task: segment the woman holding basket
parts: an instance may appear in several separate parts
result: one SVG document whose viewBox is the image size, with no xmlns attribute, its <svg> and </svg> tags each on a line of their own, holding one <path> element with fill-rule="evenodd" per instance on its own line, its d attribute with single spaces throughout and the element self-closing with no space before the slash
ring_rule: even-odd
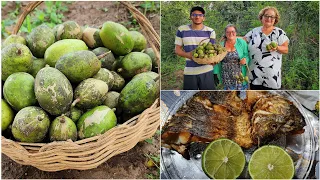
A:
<svg viewBox="0 0 320 180">
<path fill-rule="evenodd" d="M 220 44 L 225 47 L 228 53 L 222 61 L 214 67 L 214 74 L 218 75 L 219 82 L 222 83 L 225 90 L 244 90 L 248 89 L 247 65 L 250 61 L 248 54 L 248 47 L 246 42 L 241 38 L 237 38 L 237 29 L 234 25 L 230 24 L 226 26 L 225 31 L 224 40 Z"/>
</svg>

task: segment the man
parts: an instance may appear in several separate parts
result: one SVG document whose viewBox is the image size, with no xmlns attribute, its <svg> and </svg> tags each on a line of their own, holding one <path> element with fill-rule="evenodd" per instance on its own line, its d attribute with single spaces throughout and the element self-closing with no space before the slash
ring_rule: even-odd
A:
<svg viewBox="0 0 320 180">
<path fill-rule="evenodd" d="M 210 42 L 214 44 L 216 39 L 215 31 L 211 28 L 204 25 L 203 22 L 205 19 L 205 12 L 202 7 L 196 6 L 191 9 L 190 14 L 190 19 L 192 22 L 192 24 L 180 26 L 176 34 L 175 43 L 175 53 L 180 56 L 186 58 L 186 65 L 184 71 L 184 81 L 183 90 L 213 90 L 215 89 L 213 73 L 213 65 L 203 65 L 199 64 L 192 60 L 192 52 L 199 44 L 202 39 L 210 38 Z M 209 41 L 203 41 L 208 42 Z"/>
</svg>

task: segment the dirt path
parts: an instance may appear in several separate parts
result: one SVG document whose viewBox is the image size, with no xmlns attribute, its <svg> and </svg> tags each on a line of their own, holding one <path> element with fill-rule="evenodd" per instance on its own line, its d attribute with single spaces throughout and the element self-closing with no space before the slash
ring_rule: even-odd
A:
<svg viewBox="0 0 320 180">
<path fill-rule="evenodd" d="M 30 179 L 34 178 L 47 179 L 58 179 L 62 178 L 67 179 L 71 178 L 78 179 L 109 179 L 113 178 L 118 179 L 136 179 L 159 178 L 158 169 L 155 167 L 148 168 L 145 163 L 148 159 L 145 154 L 159 156 L 160 150 L 160 144 L 159 135 L 155 135 L 152 139 L 153 143 L 145 142 L 147 141 L 140 142 L 132 149 L 126 152 L 111 158 L 106 162 L 94 169 L 82 171 L 76 170 L 68 170 L 56 172 L 45 172 L 31 166 L 24 166 L 17 163 L 10 159 L 6 155 L 2 154 L 1 169 L 2 167 L 1 177 L 4 179 L 9 179 L 13 178 L 16 179 L 25 178 Z M 98 2 L 87 2 L 81 1 L 79 2 L 73 2 L 72 4 L 68 4 L 68 11 L 64 13 L 64 21 L 71 20 L 75 21 L 83 26 L 87 25 L 93 27 L 99 27 L 106 21 L 125 22 L 130 20 L 130 14 L 128 10 L 118 2 L 106 2 L 102 1 Z M 146 17 L 148 18 L 153 25 L 155 30 L 160 34 L 160 18 L 159 13 L 147 13 Z M 6 6 L 2 7 L 2 19 L 7 18 L 9 12 L 15 9 L 15 6 L 13 2 L 8 2 Z M 144 2 L 138 2 L 133 4 L 138 5 Z M 40 8 L 44 8 L 44 4 L 43 2 Z M 23 2 L 24 6 L 28 2 Z"/>
</svg>

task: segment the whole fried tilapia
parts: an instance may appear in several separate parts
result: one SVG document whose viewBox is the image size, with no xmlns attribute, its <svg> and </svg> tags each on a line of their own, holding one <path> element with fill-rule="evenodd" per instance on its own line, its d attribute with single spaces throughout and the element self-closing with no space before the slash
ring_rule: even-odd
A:
<svg viewBox="0 0 320 180">
<path fill-rule="evenodd" d="M 193 142 L 200 142 L 207 143 L 220 138 L 227 138 L 233 140 L 242 147 L 247 148 L 267 142 L 292 132 L 302 131 L 305 124 L 304 119 L 297 108 L 289 101 L 281 96 L 270 94 L 266 92 L 257 92 L 247 91 L 247 97 L 244 101 L 239 98 L 236 91 L 203 91 L 197 93 L 182 106 L 170 120 L 163 126 L 161 138 L 162 146 L 176 150 L 185 157 L 187 157 L 187 149 L 189 144 Z"/>
</svg>

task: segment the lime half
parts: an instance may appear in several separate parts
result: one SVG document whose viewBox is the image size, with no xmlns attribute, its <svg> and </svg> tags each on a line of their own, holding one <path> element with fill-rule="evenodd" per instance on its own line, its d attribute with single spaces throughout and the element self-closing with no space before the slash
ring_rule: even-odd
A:
<svg viewBox="0 0 320 180">
<path fill-rule="evenodd" d="M 245 157 L 243 152 L 240 146 L 234 142 L 228 139 L 219 139 L 212 142 L 208 145 L 203 153 L 202 158 L 202 166 L 203 170 L 210 178 L 221 179 L 235 179 L 240 175 L 243 170 L 245 163 Z"/>
<path fill-rule="evenodd" d="M 292 179 L 295 173 L 293 161 L 289 154 L 284 150 L 280 147 L 271 145 L 269 145 L 261 147 L 254 152 L 249 162 L 249 163 L 248 167 L 251 178 L 256 179 Z"/>
</svg>

